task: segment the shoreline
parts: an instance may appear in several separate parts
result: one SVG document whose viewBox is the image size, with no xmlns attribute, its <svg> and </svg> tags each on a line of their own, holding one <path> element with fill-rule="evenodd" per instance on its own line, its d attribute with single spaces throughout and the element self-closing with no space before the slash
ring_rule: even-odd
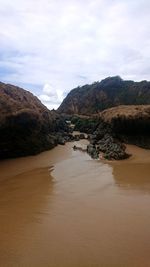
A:
<svg viewBox="0 0 150 267">
<path fill-rule="evenodd" d="M 22 157 L 14 159 L 8 159 L 0 161 L 1 175 L 1 181 L 6 178 L 15 176 L 19 174 L 31 171 L 38 168 L 38 169 L 43 168 L 51 169 L 53 165 L 54 165 L 59 162 L 72 156 L 73 145 L 77 145 L 79 143 L 77 142 L 70 142 L 63 146 L 59 145 L 51 150 L 43 152 L 37 155 L 33 156 Z M 131 145 L 125 144 L 126 146 L 126 152 L 132 155 L 128 159 L 120 160 L 114 160 L 98 159 L 98 161 L 112 166 L 119 165 L 138 163 L 149 164 L 150 162 L 150 150 L 141 148 L 135 145 Z M 81 141 L 80 139 L 79 144 L 79 145 L 82 149 L 86 143 L 87 145 L 86 140 Z M 14 167 L 16 162 L 17 162 L 18 167 L 17 169 Z M 9 171 L 7 171 L 8 169 L 9 167 Z"/>
<path fill-rule="evenodd" d="M 86 144 L 87 140 L 86 139 L 84 140 L 83 138 L 83 140 L 71 142 L 68 142 L 64 145 L 58 145 L 52 149 L 40 153 L 36 155 L 23 157 L 1 160 L 0 163 L 1 176 L 0 181 L 28 172 L 30 172 L 37 169 L 42 169 L 44 168 L 50 170 L 55 164 L 72 157 L 73 147 L 74 144 L 75 146 L 78 142 L 80 146 L 84 148 L 84 147 L 87 143 Z M 17 163 L 17 167 L 16 169 L 16 165 Z"/>
<path fill-rule="evenodd" d="M 129 158 L 122 160 L 107 160 L 105 161 L 104 159 L 104 162 L 112 164 L 112 165 L 128 163 L 148 163 L 146 164 L 150 163 L 150 151 L 149 149 L 145 149 L 137 146 L 135 145 L 125 144 L 126 146 L 126 152 L 131 155 Z"/>
</svg>

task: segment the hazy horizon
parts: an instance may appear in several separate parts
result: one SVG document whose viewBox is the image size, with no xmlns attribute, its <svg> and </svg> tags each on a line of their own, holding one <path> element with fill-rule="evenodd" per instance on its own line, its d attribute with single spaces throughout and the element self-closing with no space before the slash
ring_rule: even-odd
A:
<svg viewBox="0 0 150 267">
<path fill-rule="evenodd" d="M 136 81 L 149 80 L 150 60 L 149 62 L 150 42 L 150 35 L 149 31 L 150 21 L 149 15 L 150 3 L 148 0 L 127 1 L 111 0 L 89 0 L 85 1 L 73 0 L 56 1 L 42 0 L 25 0 L 14 0 L 13 2 L 9 0 L 4 1 L 0 0 L 0 21 L 1 23 L 0 36 L 1 45 L 0 50 L 0 81 L 17 85 L 34 93 L 49 109 L 57 108 L 68 92 L 75 87 L 101 80 L 109 76 L 114 76 L 118 75 L 122 78 Z"/>
</svg>

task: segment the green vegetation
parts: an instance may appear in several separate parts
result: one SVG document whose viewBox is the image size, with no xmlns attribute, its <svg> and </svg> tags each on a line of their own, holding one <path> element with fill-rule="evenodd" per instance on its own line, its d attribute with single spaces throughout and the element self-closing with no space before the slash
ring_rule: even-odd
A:
<svg viewBox="0 0 150 267">
<path fill-rule="evenodd" d="M 99 119 L 97 118 L 83 118 L 76 116 L 74 118 L 73 116 L 71 120 L 72 124 L 75 124 L 75 126 L 74 130 L 77 131 L 83 132 L 86 133 L 93 133 L 96 129 L 99 124 Z"/>
</svg>

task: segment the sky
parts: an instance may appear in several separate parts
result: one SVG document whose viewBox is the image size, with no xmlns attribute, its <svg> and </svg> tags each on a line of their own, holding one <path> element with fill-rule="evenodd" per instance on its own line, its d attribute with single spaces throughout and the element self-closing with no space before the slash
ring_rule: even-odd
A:
<svg viewBox="0 0 150 267">
<path fill-rule="evenodd" d="M 50 109 L 58 107 L 69 91 L 75 87 L 101 80 L 109 76 L 114 76 L 118 75 L 125 79 L 131 79 L 136 81 L 145 80 L 150 80 L 150 0 L 12 0 L 0 0 L 0 81 L 17 85 L 32 92 Z"/>
</svg>

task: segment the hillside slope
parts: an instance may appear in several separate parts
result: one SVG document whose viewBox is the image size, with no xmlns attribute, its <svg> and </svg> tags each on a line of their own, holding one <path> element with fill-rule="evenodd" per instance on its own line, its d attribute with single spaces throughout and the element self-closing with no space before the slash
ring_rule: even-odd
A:
<svg viewBox="0 0 150 267">
<path fill-rule="evenodd" d="M 141 82 L 127 81 L 122 80 L 118 75 L 114 77 L 109 77 L 105 79 L 100 82 L 96 82 L 90 85 L 86 85 L 81 87 L 78 87 L 70 91 L 70 92 L 64 100 L 58 109 L 58 111 L 62 113 L 73 114 L 83 114 L 85 115 L 97 113 L 105 109 L 116 106 L 123 105 L 144 105 L 150 104 L 150 82 L 144 81 Z"/>
<path fill-rule="evenodd" d="M 121 105 L 119 106 L 107 109 L 99 113 L 100 117 L 105 121 L 107 122 L 111 122 L 116 119 L 123 119 L 134 120 L 139 119 L 143 120 L 146 119 L 150 119 L 150 105 Z"/>
</svg>

